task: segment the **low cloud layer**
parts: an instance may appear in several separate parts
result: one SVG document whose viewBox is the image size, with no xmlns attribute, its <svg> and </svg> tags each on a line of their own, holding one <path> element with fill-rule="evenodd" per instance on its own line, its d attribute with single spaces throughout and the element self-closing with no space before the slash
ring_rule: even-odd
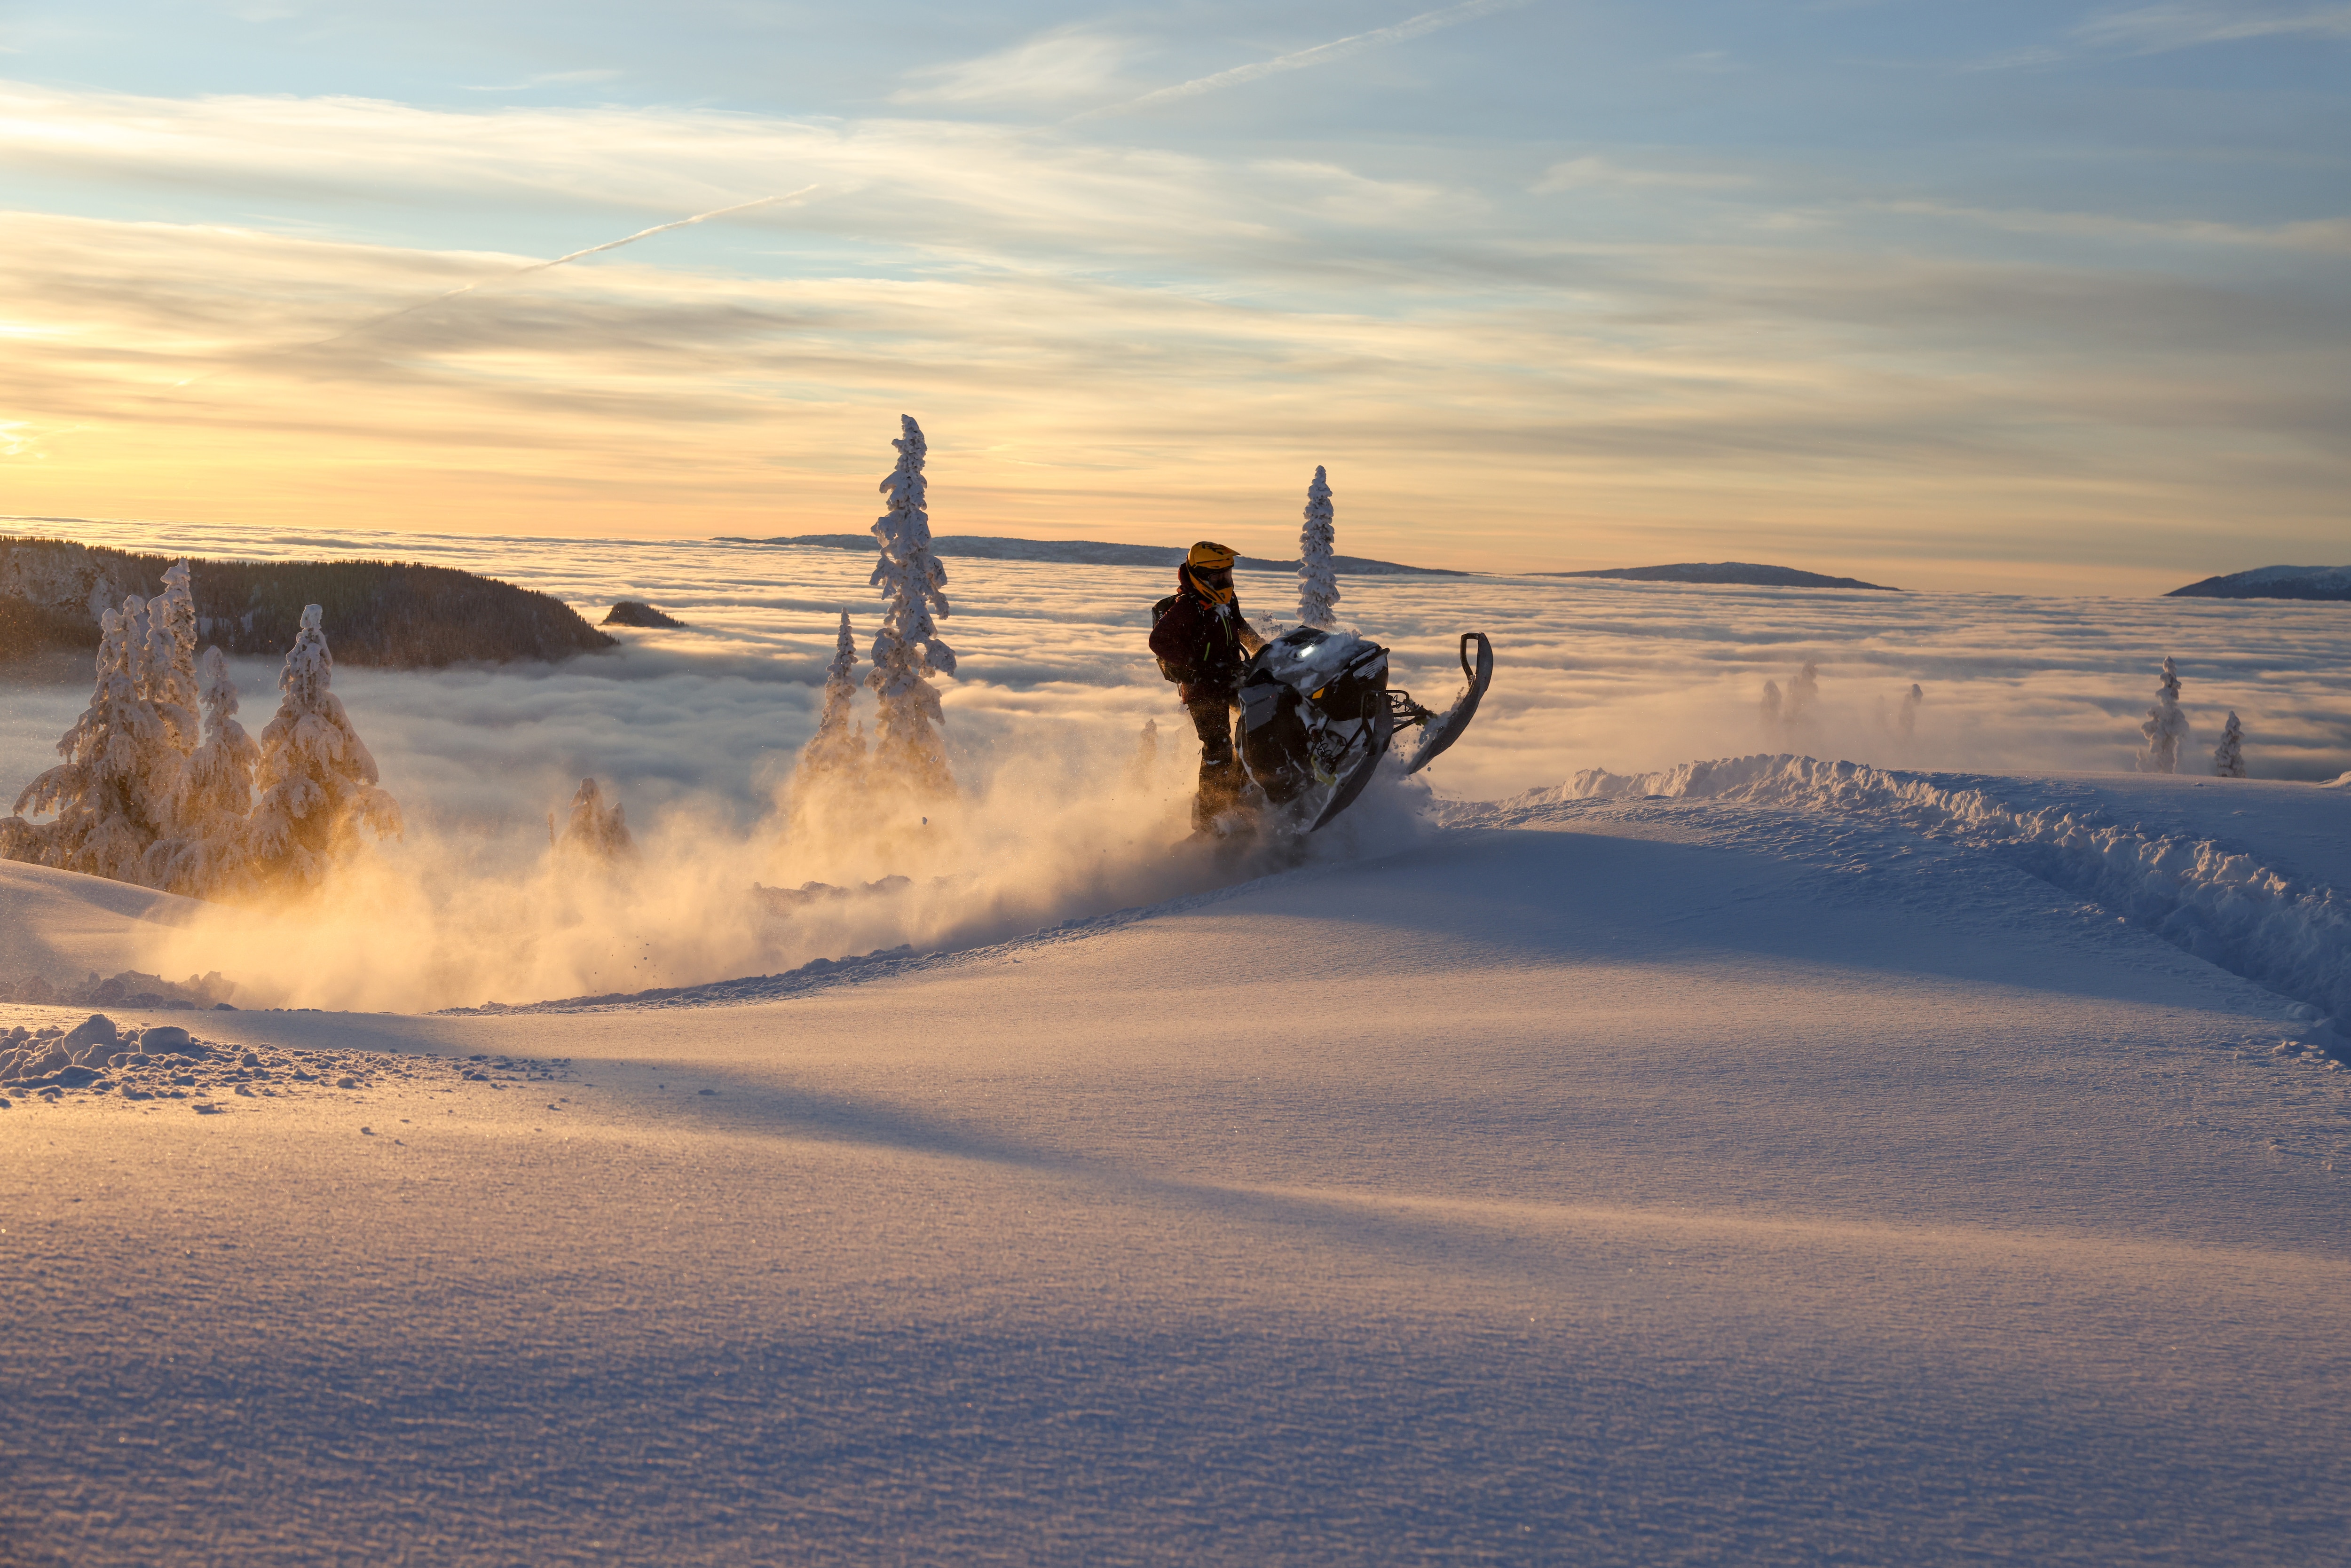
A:
<svg viewBox="0 0 2351 1568">
<path fill-rule="evenodd" d="M 791 841 L 777 804 L 809 733 L 839 610 L 870 640 L 876 605 L 858 553 L 719 545 L 79 527 L 87 541 L 246 555 L 391 554 L 469 567 L 559 595 L 594 618 L 616 597 L 647 598 L 691 624 L 684 632 L 626 632 L 622 649 L 560 664 L 402 674 L 344 668 L 336 684 L 412 825 L 342 896 L 343 915 L 225 915 L 183 933 L 155 962 L 176 973 L 221 967 L 276 999 L 351 1007 L 444 1006 L 687 983 L 889 946 L 957 945 L 1185 892 L 1226 874 L 1173 859 L 1195 756 L 1184 718 L 1143 644 L 1149 603 L 1170 587 L 1153 570 L 972 560 L 949 563 L 961 678 L 943 684 L 952 761 L 967 800 L 935 821 Z M 1597 766 L 1628 773 L 1708 757 L 1783 750 L 1900 767 L 1971 770 L 2128 769 L 2162 657 L 2179 659 L 2191 726 L 2184 770 L 2201 770 L 2229 708 L 2241 715 L 2255 777 L 2325 779 L 2351 768 L 2351 622 L 2330 604 L 1855 593 L 1506 579 L 1346 580 L 1343 614 L 1396 650 L 1396 682 L 1439 706 L 1459 688 L 1458 632 L 1486 631 L 1498 653 L 1494 687 L 1468 737 L 1423 777 L 1444 797 L 1490 800 Z M 548 853 L 547 817 L 590 774 L 624 802 L 644 850 L 634 870 L 590 874 Z M 0 787 L 14 797 L 86 697 L 79 685 L 24 681 L 0 694 Z M 1387 793 L 1319 852 L 1344 854 L 1412 841 L 1410 799 Z M 748 899 L 749 883 L 862 885 L 893 874 L 912 884 L 776 915 Z M 1295 609 L 1294 581 L 1244 573 L 1243 603 L 1264 627 Z M 246 660 L 235 670 L 256 727 L 274 706 L 274 667 Z M 1146 719 L 1158 723 L 1157 758 L 1138 768 L 1137 739 Z"/>
</svg>

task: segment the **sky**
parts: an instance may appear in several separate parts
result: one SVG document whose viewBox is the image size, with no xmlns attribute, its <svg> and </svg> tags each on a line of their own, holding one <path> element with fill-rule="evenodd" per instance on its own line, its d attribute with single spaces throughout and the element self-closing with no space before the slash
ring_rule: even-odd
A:
<svg viewBox="0 0 2351 1568">
<path fill-rule="evenodd" d="M 2140 594 L 2260 564 L 2344 561 L 2351 453 L 2351 5 L 1513 2 L 840 7 L 774 4 L 0 3 L 0 515 L 492 535 L 692 537 L 854 531 L 869 522 L 901 412 L 924 421 L 937 530 L 1167 543 L 1213 536 L 1253 553 L 1289 554 L 1313 465 L 1329 465 L 1343 550 L 1422 564 L 1512 572 L 1724 559 L 1771 561 L 1928 590 Z"/>
</svg>

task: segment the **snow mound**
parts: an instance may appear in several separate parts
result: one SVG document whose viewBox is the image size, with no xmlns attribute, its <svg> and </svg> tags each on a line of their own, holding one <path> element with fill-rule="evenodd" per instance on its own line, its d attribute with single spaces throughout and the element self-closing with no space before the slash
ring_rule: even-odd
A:
<svg viewBox="0 0 2351 1568">
<path fill-rule="evenodd" d="M 2032 810 L 2010 804 L 1989 793 L 1991 783 L 1783 754 L 1691 762 L 1664 771 L 1627 776 L 1591 768 L 1567 781 L 1500 801 L 1484 816 L 1492 821 L 1568 801 L 1625 797 L 1699 800 L 1784 809 L 1832 811 L 1902 825 L 1924 835 L 1995 851 L 2034 876 L 2105 905 L 2195 956 L 2335 1018 L 2351 1017 L 2351 901 L 2332 887 L 2276 871 L 2209 839 L 2147 832 L 2112 821 L 2102 810 L 2050 806 Z M 2313 1014 L 2304 1023 L 2332 1050 L 2338 1040 L 2332 1019 Z"/>
<path fill-rule="evenodd" d="M 226 1100 L 249 1102 L 238 1109 L 260 1109 L 267 1101 L 344 1097 L 388 1088 L 505 1091 L 509 1085 L 569 1078 L 570 1061 L 483 1054 L 465 1059 L 353 1051 L 229 1046 L 197 1037 L 176 1024 L 122 1029 L 100 1013 L 73 1026 L 17 1027 L 0 1033 L 0 1107 L 14 1109 L 10 1095 L 38 1102 L 107 1096 L 122 1103 L 179 1101 L 205 1114 L 230 1109 Z"/>
</svg>

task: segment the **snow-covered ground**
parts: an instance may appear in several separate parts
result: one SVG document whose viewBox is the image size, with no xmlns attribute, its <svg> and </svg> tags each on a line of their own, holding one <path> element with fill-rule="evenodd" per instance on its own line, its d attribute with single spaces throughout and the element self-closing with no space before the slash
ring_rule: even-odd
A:
<svg viewBox="0 0 2351 1568">
<path fill-rule="evenodd" d="M 8 1354 L 0 1358 L 0 1532 L 27 1561 L 831 1562 L 2322 1563 L 2351 1531 L 2351 1100 L 2285 998 L 2043 873 L 2016 831 L 1953 826 L 1969 794 L 2220 845 L 2313 885 L 2339 873 L 2351 792 L 2255 781 L 1908 779 L 1913 795 L 1773 763 L 1710 793 L 1680 777 L 1467 809 L 1408 845 L 921 961 L 820 971 L 761 999 L 466 1016 L 256 1012 L 162 1015 L 221 1046 L 175 1100 L 74 1092 L 0 1111 Z M 103 883 L 12 872 L 12 921 L 90 950 L 104 910 L 137 952 L 136 910 Z"/>
<path fill-rule="evenodd" d="M 643 544 L 302 538 L 273 549 L 451 559 L 597 608 L 628 593 L 693 623 L 560 668 L 336 676 L 413 829 L 322 912 L 256 917 L 36 868 L 0 864 L 0 977 L 222 970 L 246 1010 L 109 1011 L 116 1024 L 193 1030 L 62 1075 L 46 1044 L 0 1056 L 0 1557 L 11 1562 L 2325 1563 L 2351 1535 L 2351 1049 L 2330 1019 L 2351 1016 L 2351 790 L 2315 783 L 2345 768 L 2351 623 L 2335 605 L 1999 599 L 1509 580 L 1344 580 L 1346 616 L 1390 641 L 1423 697 L 1450 695 L 1455 632 L 1489 630 L 1500 657 L 1492 696 L 1427 793 L 1384 784 L 1306 855 L 1234 862 L 1174 855 L 1189 757 L 1138 632 L 1155 573 L 951 562 L 961 676 L 945 694 L 964 804 L 854 848 L 779 839 L 773 794 L 808 728 L 840 606 L 872 626 L 862 573 L 843 552 Z M 2163 653 L 2180 657 L 2198 758 L 2221 706 L 2247 716 L 2254 779 L 2120 775 Z M 644 854 L 611 871 L 548 857 L 541 815 L 592 771 L 624 800 Z M 28 778 L 85 692 L 31 679 L 0 687 L 0 765 Z M 0 1003 L 0 1030 L 76 1025 L 88 1012 Z M 248 718 L 266 716 L 273 671 L 242 669 Z M 1244 601 L 1270 620 L 1283 585 L 1243 579 Z"/>
</svg>

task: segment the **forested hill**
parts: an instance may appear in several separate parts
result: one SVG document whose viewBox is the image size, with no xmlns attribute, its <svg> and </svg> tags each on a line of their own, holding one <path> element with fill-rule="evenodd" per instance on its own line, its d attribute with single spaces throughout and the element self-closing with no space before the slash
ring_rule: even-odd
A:
<svg viewBox="0 0 2351 1568">
<path fill-rule="evenodd" d="M 438 667 L 462 662 L 552 661 L 614 645 L 614 639 L 589 625 L 576 612 L 554 598 L 455 569 L 385 561 L 266 562 L 189 559 L 201 645 L 218 645 L 226 653 L 275 656 L 292 646 L 305 604 L 320 604 L 329 644 L 339 664 L 401 668 Z M 162 591 L 162 575 L 174 559 L 50 539 L 0 536 L 0 659 L 59 648 L 96 648 L 99 634 L 97 612 L 134 593 L 150 598 Z"/>
<path fill-rule="evenodd" d="M 1531 573 L 1534 576 L 1710 585 L 1802 587 L 1902 591 L 1853 578 L 1826 575 L 1786 567 L 1759 563 L 1723 562 L 1719 563 L 1680 563 L 1645 567 Z"/>
<path fill-rule="evenodd" d="M 2351 601 L 2351 567 L 2273 566 L 2205 580 L 2171 591 L 2166 597 L 2255 598 L 2330 601 Z"/>
</svg>

